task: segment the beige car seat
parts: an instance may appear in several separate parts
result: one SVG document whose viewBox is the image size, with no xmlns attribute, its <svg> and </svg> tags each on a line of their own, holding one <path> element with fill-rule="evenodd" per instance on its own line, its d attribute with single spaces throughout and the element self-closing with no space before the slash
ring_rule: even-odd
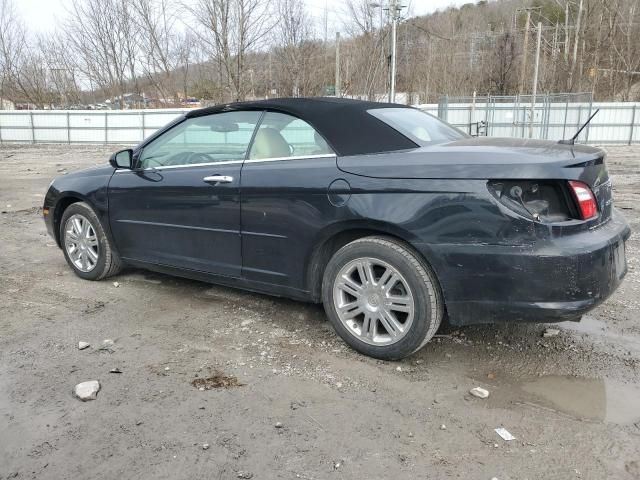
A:
<svg viewBox="0 0 640 480">
<path fill-rule="evenodd" d="M 251 159 L 259 159 L 272 158 L 287 157 L 291 156 L 291 150 L 289 145 L 277 129 L 269 127 L 260 128 L 256 134 L 250 156 Z"/>
</svg>

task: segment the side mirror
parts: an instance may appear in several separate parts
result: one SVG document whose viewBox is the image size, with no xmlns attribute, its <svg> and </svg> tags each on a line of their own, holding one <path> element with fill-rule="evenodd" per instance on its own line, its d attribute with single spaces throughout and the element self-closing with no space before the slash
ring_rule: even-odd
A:
<svg viewBox="0 0 640 480">
<path fill-rule="evenodd" d="M 131 169 L 133 165 L 133 149 L 126 149 L 114 153 L 110 158 L 110 164 L 115 168 L 120 168 Z"/>
</svg>

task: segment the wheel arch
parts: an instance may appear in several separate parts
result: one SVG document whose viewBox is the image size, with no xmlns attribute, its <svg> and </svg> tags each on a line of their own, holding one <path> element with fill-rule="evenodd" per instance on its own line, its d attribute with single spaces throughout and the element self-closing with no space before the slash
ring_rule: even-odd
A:
<svg viewBox="0 0 640 480">
<path fill-rule="evenodd" d="M 306 286 L 313 302 L 321 302 L 322 279 L 326 267 L 333 254 L 345 245 L 357 239 L 372 236 L 383 236 L 395 239 L 410 249 L 420 259 L 429 264 L 429 260 L 412 245 L 415 236 L 409 232 L 395 225 L 384 222 L 374 222 L 368 220 L 360 222 L 343 222 L 331 225 L 320 232 L 317 237 L 305 263 L 305 274 Z"/>
<path fill-rule="evenodd" d="M 95 210 L 95 208 L 89 200 L 85 196 L 75 192 L 65 192 L 56 201 L 53 211 L 53 228 L 57 245 L 61 248 L 60 227 L 62 217 L 67 208 L 74 203 L 85 202 Z"/>
</svg>

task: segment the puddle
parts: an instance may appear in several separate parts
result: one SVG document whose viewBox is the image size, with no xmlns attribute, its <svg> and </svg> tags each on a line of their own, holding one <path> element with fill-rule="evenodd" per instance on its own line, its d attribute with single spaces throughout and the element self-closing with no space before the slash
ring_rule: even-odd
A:
<svg viewBox="0 0 640 480">
<path fill-rule="evenodd" d="M 640 338 L 630 335 L 625 335 L 613 332 L 604 321 L 599 320 L 589 315 L 584 315 L 580 322 L 562 322 L 557 324 L 565 330 L 587 335 L 593 337 L 597 337 L 603 340 L 611 340 L 617 344 L 635 352 L 640 352 Z"/>
<path fill-rule="evenodd" d="M 536 397 L 537 401 L 531 402 L 560 411 L 576 418 L 620 424 L 631 424 L 640 421 L 640 387 L 602 379 L 590 379 L 561 376 L 546 376 L 519 385 L 524 392 Z"/>
<path fill-rule="evenodd" d="M 584 315 L 579 322 L 574 322 L 570 321 L 557 323 L 566 330 L 568 330 L 591 335 L 602 336 L 608 336 L 612 335 L 605 322 L 596 319 L 589 315 Z"/>
</svg>

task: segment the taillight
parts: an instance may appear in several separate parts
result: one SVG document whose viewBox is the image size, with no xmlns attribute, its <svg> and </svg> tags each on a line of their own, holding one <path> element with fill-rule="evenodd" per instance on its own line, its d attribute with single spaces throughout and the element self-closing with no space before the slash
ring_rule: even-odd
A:
<svg viewBox="0 0 640 480">
<path fill-rule="evenodd" d="M 569 186 L 575 201 L 576 201 L 581 217 L 581 219 L 586 220 L 596 217 L 598 213 L 597 204 L 596 200 L 589 186 L 579 181 L 568 181 Z"/>
</svg>

